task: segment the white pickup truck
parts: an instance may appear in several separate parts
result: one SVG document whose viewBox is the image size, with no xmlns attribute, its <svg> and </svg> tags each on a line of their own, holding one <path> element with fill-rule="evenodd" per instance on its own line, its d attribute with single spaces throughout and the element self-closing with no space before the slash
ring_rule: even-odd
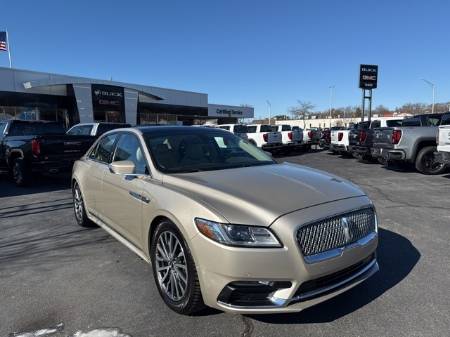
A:
<svg viewBox="0 0 450 337">
<path fill-rule="evenodd" d="M 247 132 L 247 125 L 241 124 L 222 124 L 217 126 L 219 128 L 229 131 L 239 137 L 246 140 L 248 139 Z"/>
<path fill-rule="evenodd" d="M 298 129 L 293 129 L 290 125 L 286 124 L 278 124 L 280 125 L 276 125 L 272 126 L 272 130 L 275 132 L 280 132 L 282 136 L 282 143 L 284 146 L 293 147 L 297 147 L 302 145 L 303 136 L 303 132 L 302 132 Z"/>
<path fill-rule="evenodd" d="M 439 127 L 437 139 L 437 150 L 438 152 L 436 156 L 436 160 L 441 163 L 448 165 L 450 165 L 450 113 L 447 113 L 442 116 L 441 123 Z"/>
<path fill-rule="evenodd" d="M 264 124 L 255 124 L 251 125 L 247 125 L 247 135 L 249 142 L 260 148 L 265 149 L 273 149 L 282 148 L 282 136 L 280 132 L 276 132 L 272 131 L 272 126 Z"/>
<path fill-rule="evenodd" d="M 347 129 L 337 130 L 331 130 L 330 139 L 331 139 L 330 146 L 329 150 L 333 153 L 344 154 L 350 154 L 349 143 L 349 136 L 351 128 Z"/>
</svg>

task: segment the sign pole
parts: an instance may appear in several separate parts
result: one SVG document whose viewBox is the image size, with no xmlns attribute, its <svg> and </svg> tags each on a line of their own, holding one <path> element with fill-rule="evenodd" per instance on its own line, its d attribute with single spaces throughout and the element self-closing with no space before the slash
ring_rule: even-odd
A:
<svg viewBox="0 0 450 337">
<path fill-rule="evenodd" d="M 361 122 L 364 122 L 365 108 L 365 89 L 362 89 L 362 105 L 361 118 Z"/>
<path fill-rule="evenodd" d="M 371 122 L 372 112 L 372 89 L 369 90 L 370 96 L 367 98 L 369 99 L 369 103 L 368 118 L 369 123 Z"/>
<path fill-rule="evenodd" d="M 8 52 L 9 63 L 9 67 L 12 68 L 11 53 L 10 41 L 9 38 L 8 31 L 6 28 L 5 32 L 6 30 L 6 36 Z"/>
</svg>

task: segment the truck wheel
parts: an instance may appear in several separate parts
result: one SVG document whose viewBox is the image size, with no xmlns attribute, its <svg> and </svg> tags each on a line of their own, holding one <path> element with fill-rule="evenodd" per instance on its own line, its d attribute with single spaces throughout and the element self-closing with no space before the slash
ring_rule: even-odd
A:
<svg viewBox="0 0 450 337">
<path fill-rule="evenodd" d="M 12 173 L 13 181 L 14 181 L 16 185 L 21 187 L 26 186 L 29 182 L 29 171 L 26 166 L 23 160 L 24 159 L 18 158 L 13 162 L 12 169 Z"/>
<path fill-rule="evenodd" d="M 436 150 L 436 146 L 426 146 L 420 150 L 416 158 L 415 165 L 416 170 L 423 174 L 431 175 L 435 175 L 443 173 L 446 169 L 446 165 L 442 163 L 436 162 L 434 153 Z"/>
<path fill-rule="evenodd" d="M 204 309 L 205 307 L 202 297 L 197 271 L 193 258 L 187 245 L 182 235 L 176 226 L 168 220 L 163 220 L 157 227 L 153 236 L 150 247 L 150 254 L 155 281 L 160 294 L 167 306 L 178 313 L 186 315 L 191 315 Z"/>
</svg>

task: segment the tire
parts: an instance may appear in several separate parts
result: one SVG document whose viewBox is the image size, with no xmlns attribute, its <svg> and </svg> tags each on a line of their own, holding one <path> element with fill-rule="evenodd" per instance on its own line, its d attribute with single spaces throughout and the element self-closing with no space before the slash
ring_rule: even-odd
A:
<svg viewBox="0 0 450 337">
<path fill-rule="evenodd" d="M 29 184 L 30 178 L 29 170 L 26 166 L 25 162 L 21 158 L 15 159 L 12 165 L 12 176 L 13 180 L 17 186 L 22 187 L 23 187 Z"/>
<path fill-rule="evenodd" d="M 197 313 L 205 308 L 202 296 L 196 268 L 194 261 L 184 238 L 176 226 L 170 220 L 164 220 L 157 225 L 152 239 L 150 249 L 150 254 L 155 282 L 162 298 L 168 307 L 179 314 L 190 315 Z"/>
<path fill-rule="evenodd" d="M 79 185 L 75 182 L 72 189 L 74 209 L 75 218 L 79 226 L 89 228 L 97 227 L 87 216 L 87 214 L 85 206 L 83 197 Z"/>
<path fill-rule="evenodd" d="M 434 153 L 436 150 L 436 146 L 426 146 L 420 150 L 416 158 L 415 162 L 415 166 L 416 170 L 423 174 L 430 175 L 435 175 L 440 174 L 445 172 L 446 168 L 446 164 L 436 162 L 434 157 Z"/>
</svg>

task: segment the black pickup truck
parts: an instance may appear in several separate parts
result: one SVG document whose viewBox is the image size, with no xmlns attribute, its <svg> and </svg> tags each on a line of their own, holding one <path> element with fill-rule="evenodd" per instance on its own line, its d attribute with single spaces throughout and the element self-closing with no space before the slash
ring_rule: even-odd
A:
<svg viewBox="0 0 450 337">
<path fill-rule="evenodd" d="M 356 127 L 349 132 L 349 150 L 356 159 L 363 160 L 372 160 L 372 152 L 375 130 L 381 128 L 386 127 L 390 127 L 401 126 L 402 120 L 400 119 L 375 119 L 370 122 L 368 121 L 361 122 L 356 125 Z"/>
<path fill-rule="evenodd" d="M 63 126 L 55 122 L 9 120 L 7 121 L 0 121 L 0 170 L 8 171 L 17 185 L 22 186 L 27 184 L 32 178 L 34 173 L 54 173 L 70 171 L 75 160 L 79 159 L 89 148 L 95 140 L 95 137 L 67 135 Z"/>
</svg>

